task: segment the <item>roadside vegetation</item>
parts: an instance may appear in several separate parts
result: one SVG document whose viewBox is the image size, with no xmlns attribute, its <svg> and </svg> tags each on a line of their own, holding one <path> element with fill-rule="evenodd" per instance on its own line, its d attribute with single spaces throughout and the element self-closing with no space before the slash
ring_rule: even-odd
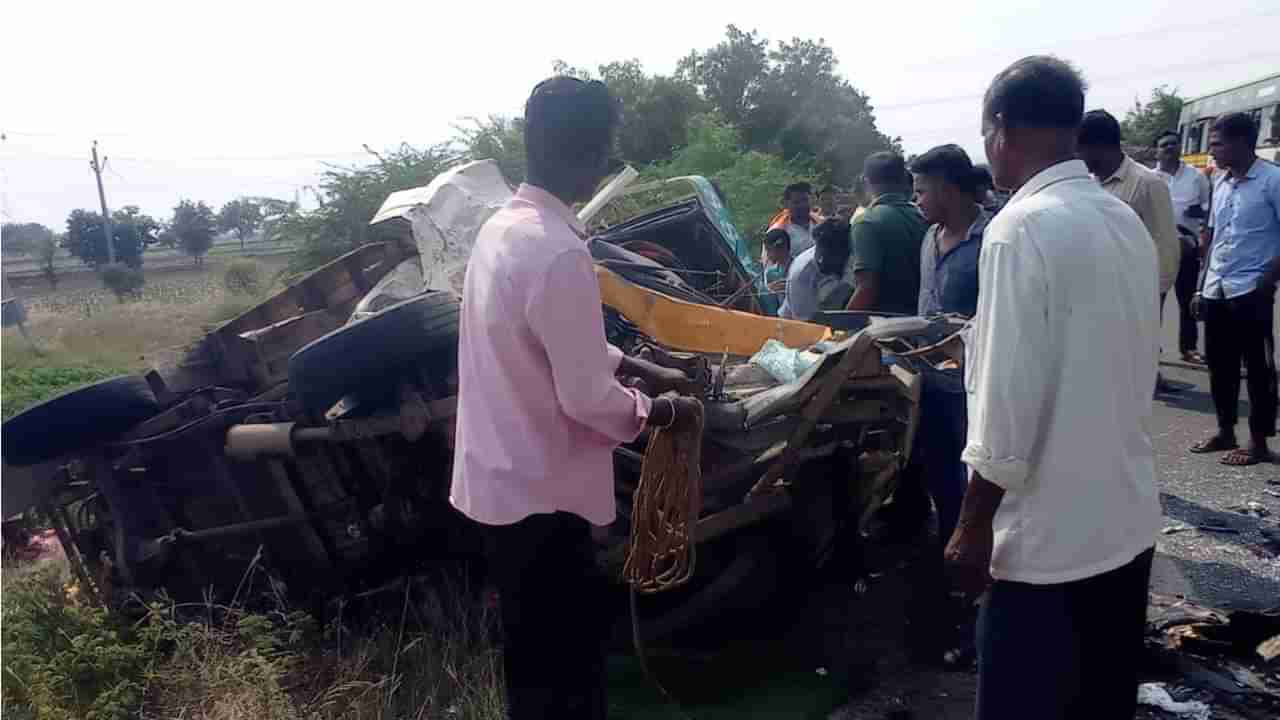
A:
<svg viewBox="0 0 1280 720">
<path fill-rule="evenodd" d="M 246 587 L 257 586 L 256 595 L 245 592 L 226 603 L 179 604 L 160 596 L 145 603 L 135 597 L 117 612 L 94 604 L 68 574 L 63 559 L 43 559 L 32 565 L 5 568 L 3 579 L 3 696 L 5 717 L 57 720 L 124 720 L 128 718 L 199 718 L 207 720 L 250 720 L 428 718 L 500 720 L 503 710 L 499 655 L 491 639 L 492 611 L 472 605 L 460 589 L 431 590 L 415 586 L 390 595 L 397 610 L 354 629 L 341 616 L 322 628 L 311 615 L 290 608 L 271 592 L 271 583 L 252 567 L 246 575 Z"/>
</svg>

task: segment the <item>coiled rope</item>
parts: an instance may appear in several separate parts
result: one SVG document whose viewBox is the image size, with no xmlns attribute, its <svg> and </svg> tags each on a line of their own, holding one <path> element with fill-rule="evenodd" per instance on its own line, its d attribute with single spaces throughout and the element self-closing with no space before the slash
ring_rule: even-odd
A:
<svg viewBox="0 0 1280 720">
<path fill-rule="evenodd" d="M 703 407 L 699 402 L 695 422 L 689 427 L 678 429 L 655 429 L 651 434 L 642 465 L 640 480 L 634 492 L 628 555 L 623 570 L 623 577 L 636 592 L 647 594 L 655 593 L 681 586 L 692 577 L 696 559 L 694 532 L 701 507 L 702 496 L 700 459 L 704 421 Z"/>
<path fill-rule="evenodd" d="M 684 720 L 691 720 L 681 704 L 660 681 L 649 666 L 639 624 L 636 595 L 655 593 L 675 588 L 687 582 L 692 576 L 696 560 L 694 531 L 701 508 L 702 492 L 700 457 L 704 424 L 704 408 L 699 401 L 695 424 L 681 429 L 655 429 L 651 434 L 642 465 L 640 480 L 633 494 L 630 538 L 623 576 L 630 586 L 630 605 L 633 643 L 643 672 Z"/>
</svg>

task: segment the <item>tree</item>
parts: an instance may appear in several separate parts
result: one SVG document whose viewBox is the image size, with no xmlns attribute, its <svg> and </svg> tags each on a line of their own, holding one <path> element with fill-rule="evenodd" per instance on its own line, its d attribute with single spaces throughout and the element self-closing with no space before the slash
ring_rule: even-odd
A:
<svg viewBox="0 0 1280 720">
<path fill-rule="evenodd" d="M 85 264 L 95 269 L 108 262 L 105 227 L 101 214 L 83 209 L 76 209 L 71 212 L 67 220 L 67 230 L 61 240 L 62 247 Z M 113 243 L 117 262 L 136 269 L 142 266 L 142 250 L 147 243 L 155 241 L 153 234 L 160 226 L 153 218 L 139 213 L 136 207 L 130 206 L 112 213 L 113 225 Z"/>
<path fill-rule="evenodd" d="M 376 161 L 368 165 L 352 167 L 331 166 L 324 173 L 315 194 L 320 206 L 311 212 L 292 211 L 271 219 L 271 237 L 296 243 L 300 247 L 289 262 L 288 273 L 295 274 L 314 268 L 374 238 L 369 222 L 388 195 L 392 192 L 425 185 L 437 175 L 466 158 L 452 143 L 443 143 L 420 149 L 404 144 L 397 148 L 381 153 L 365 148 Z"/>
<path fill-rule="evenodd" d="M 586 79 L 599 79 L 607 85 L 611 93 L 619 102 L 622 111 L 616 138 L 616 150 L 622 159 L 634 165 L 645 165 L 670 158 L 675 150 L 685 142 L 692 117 L 708 110 L 708 104 L 700 97 L 696 86 L 686 78 L 678 76 L 647 75 L 637 59 L 602 64 L 595 74 L 560 61 L 553 63 L 554 73 Z"/>
<path fill-rule="evenodd" d="M 506 118 L 499 116 L 490 116 L 486 119 L 468 118 L 467 124 L 455 126 L 456 135 L 455 140 L 464 150 L 470 160 L 491 159 L 495 160 L 507 181 L 515 185 L 525 181 L 527 173 L 527 164 L 525 148 L 524 122 L 522 118 Z"/>
<path fill-rule="evenodd" d="M 140 207 L 133 205 L 127 205 L 111 213 L 112 215 L 113 223 L 119 225 L 130 225 L 136 230 L 144 246 L 155 242 L 157 233 L 161 230 L 161 223 L 154 218 L 141 212 Z"/>
<path fill-rule="evenodd" d="M 246 239 L 259 229 L 263 221 L 262 211 L 259 203 L 250 198 L 240 198 L 226 203 L 219 212 L 217 218 L 217 227 L 219 231 L 235 233 L 240 242 L 241 250 L 244 250 Z"/>
<path fill-rule="evenodd" d="M 1151 147 L 1160 133 L 1168 130 L 1177 131 L 1184 99 L 1179 95 L 1176 88 L 1171 89 L 1163 85 L 1153 89 L 1149 99 L 1145 104 L 1139 99 L 1135 99 L 1134 106 L 1129 110 L 1121 123 L 1122 135 L 1125 142 L 1131 145 L 1147 148 Z"/>
<path fill-rule="evenodd" d="M 869 99 L 838 74 L 838 63 L 831 48 L 822 40 L 813 41 L 796 38 L 768 50 L 768 40 L 729 25 L 726 40 L 702 53 L 694 52 L 681 61 L 678 75 L 692 79 L 704 96 L 730 123 L 740 128 L 747 147 L 778 154 L 787 159 L 814 158 L 824 179 L 843 185 L 853 184 L 860 172 L 862 163 L 869 154 L 881 150 L 901 151 L 899 143 L 878 131 Z"/>
<path fill-rule="evenodd" d="M 727 26 L 726 39 L 714 47 L 701 53 L 693 51 L 678 63 L 677 76 L 687 80 L 699 87 L 704 97 L 730 124 L 742 125 L 754 106 L 760 86 L 768 68 L 767 40 L 760 38 L 755 29 L 747 34 L 732 24 Z"/>
<path fill-rule="evenodd" d="M 40 223 L 4 223 L 0 230 L 0 238 L 4 254 L 34 255 L 45 240 L 52 240 L 55 236 L 54 231 Z"/>
<path fill-rule="evenodd" d="M 216 229 L 216 219 L 213 211 L 207 204 L 183 199 L 174 209 L 174 213 L 170 228 L 176 236 L 180 249 L 194 259 L 196 265 L 202 265 L 204 256 L 213 245 Z"/>
<path fill-rule="evenodd" d="M 646 170 L 647 177 L 668 178 L 697 174 L 706 176 L 718 185 L 731 209 L 735 222 L 753 242 L 759 242 L 770 218 L 778 210 L 782 188 L 792 182 L 803 180 L 814 182 L 818 179 L 818 169 L 812 161 L 801 159 L 787 161 L 776 155 L 744 148 L 740 131 L 714 113 L 694 117 L 686 144 L 668 162 L 660 163 Z"/>
<path fill-rule="evenodd" d="M 51 232 L 48 236 L 38 240 L 31 254 L 38 262 L 41 272 L 52 289 L 56 290 L 58 280 L 56 270 L 56 260 L 59 247 L 57 238 Z"/>
</svg>

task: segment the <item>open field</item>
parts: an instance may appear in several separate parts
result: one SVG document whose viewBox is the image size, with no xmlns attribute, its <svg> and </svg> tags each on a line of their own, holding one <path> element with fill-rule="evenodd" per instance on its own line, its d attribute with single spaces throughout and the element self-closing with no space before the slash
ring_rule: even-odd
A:
<svg viewBox="0 0 1280 720">
<path fill-rule="evenodd" d="M 257 302 L 257 298 L 229 293 L 222 285 L 223 263 L 210 260 L 204 266 L 147 272 L 147 282 L 140 299 L 121 303 L 90 273 L 71 276 L 53 292 L 41 283 L 32 289 L 18 287 L 16 292 L 27 311 L 27 328 L 32 342 L 28 342 L 15 328 L 4 328 L 0 349 L 3 367 L 0 379 L 0 405 L 6 418 L 26 407 L 72 387 L 122 373 L 136 371 L 176 356 L 186 344 L 198 338 L 212 325 L 239 314 Z M 267 280 L 285 263 L 284 257 L 259 262 Z"/>
</svg>

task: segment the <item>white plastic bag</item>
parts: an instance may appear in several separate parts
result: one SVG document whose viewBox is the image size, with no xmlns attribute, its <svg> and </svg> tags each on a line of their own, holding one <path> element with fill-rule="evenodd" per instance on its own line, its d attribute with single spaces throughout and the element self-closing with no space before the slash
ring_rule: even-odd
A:
<svg viewBox="0 0 1280 720">
<path fill-rule="evenodd" d="M 1176 702 L 1161 683 L 1142 683 L 1138 689 L 1138 704 L 1152 706 L 1176 715 L 1185 720 L 1211 720 L 1211 708 L 1205 703 L 1197 701 Z"/>
<path fill-rule="evenodd" d="M 769 339 L 750 360 L 751 364 L 761 367 L 781 383 L 790 383 L 798 378 L 820 359 L 821 353 L 791 348 L 775 339 Z"/>
</svg>

